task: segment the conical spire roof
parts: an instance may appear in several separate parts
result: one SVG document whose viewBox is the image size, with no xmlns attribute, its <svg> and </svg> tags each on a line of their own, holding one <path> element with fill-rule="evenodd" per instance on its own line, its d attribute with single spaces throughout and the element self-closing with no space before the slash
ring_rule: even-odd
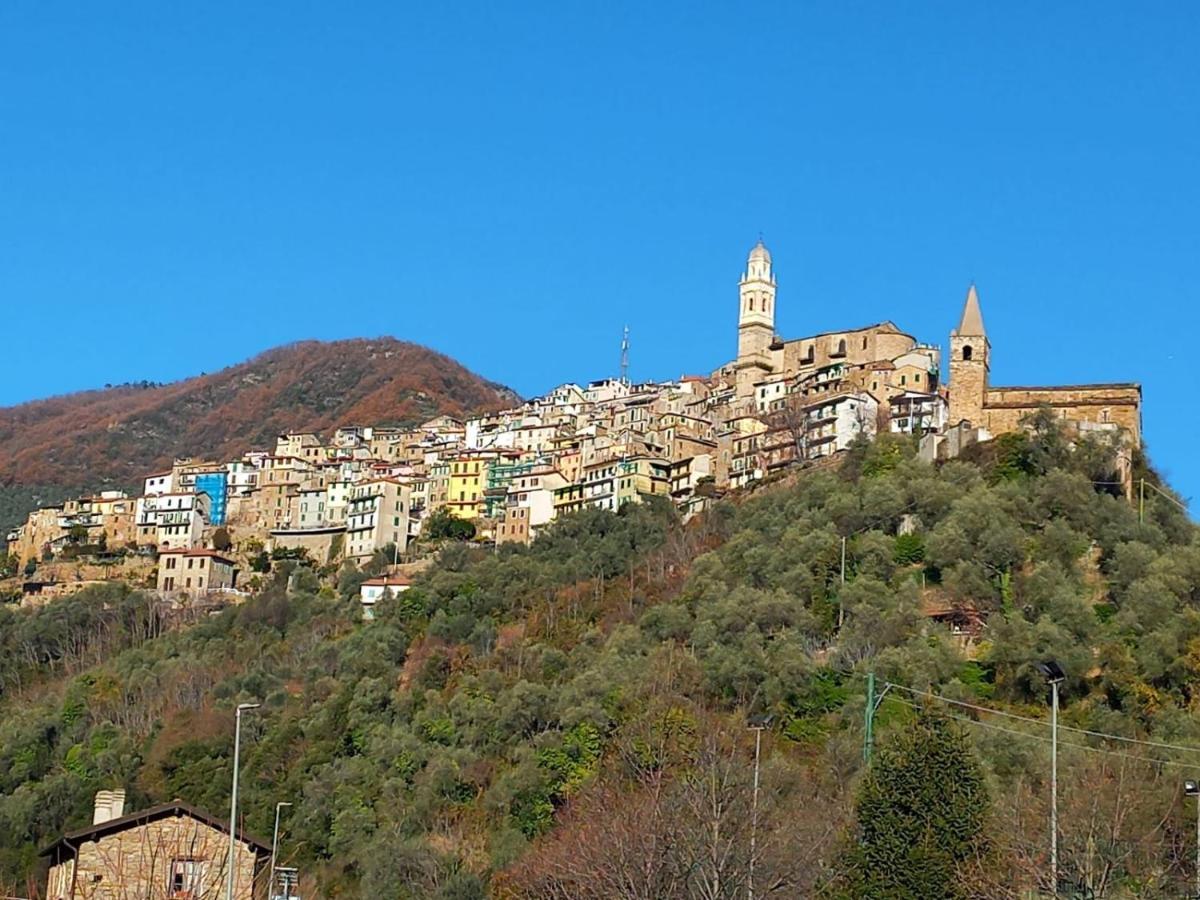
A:
<svg viewBox="0 0 1200 900">
<path fill-rule="evenodd" d="M 973 336 L 986 334 L 976 287 L 973 282 L 969 288 L 956 334 Z"/>
</svg>

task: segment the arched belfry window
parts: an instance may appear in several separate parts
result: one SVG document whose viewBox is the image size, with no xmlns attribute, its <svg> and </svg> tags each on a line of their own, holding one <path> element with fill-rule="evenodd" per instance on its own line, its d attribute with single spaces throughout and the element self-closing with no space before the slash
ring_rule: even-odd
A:
<svg viewBox="0 0 1200 900">
<path fill-rule="evenodd" d="M 962 359 L 967 362 L 973 358 L 973 348 L 969 345 L 964 345 L 962 352 Z"/>
<path fill-rule="evenodd" d="M 838 345 L 838 353 L 842 355 L 846 354 L 846 343 L 845 339 L 840 339 Z"/>
<path fill-rule="evenodd" d="M 752 295 L 749 299 L 749 309 L 750 311 L 754 311 L 754 299 Z"/>
</svg>

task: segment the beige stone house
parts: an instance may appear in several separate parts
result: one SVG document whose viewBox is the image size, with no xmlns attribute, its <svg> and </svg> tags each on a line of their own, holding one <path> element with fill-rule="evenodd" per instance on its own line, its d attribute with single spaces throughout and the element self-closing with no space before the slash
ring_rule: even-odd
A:
<svg viewBox="0 0 1200 900">
<path fill-rule="evenodd" d="M 225 896 L 228 870 L 229 824 L 177 800 L 124 815 L 124 791 L 102 791 L 97 794 L 92 825 L 67 833 L 41 853 L 50 861 L 46 896 L 51 900 L 218 900 Z M 234 897 L 238 900 L 263 900 L 268 894 L 270 845 L 242 831 L 236 835 L 234 859 Z"/>
<path fill-rule="evenodd" d="M 157 588 L 160 592 L 182 592 L 196 594 L 233 589 L 236 585 L 238 570 L 234 561 L 212 549 L 188 549 L 166 550 L 160 552 L 158 561 Z"/>
</svg>

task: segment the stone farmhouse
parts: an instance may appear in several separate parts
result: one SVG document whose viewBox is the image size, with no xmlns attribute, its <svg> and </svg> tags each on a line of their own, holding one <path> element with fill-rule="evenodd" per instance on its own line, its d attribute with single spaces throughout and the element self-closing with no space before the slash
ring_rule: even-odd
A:
<svg viewBox="0 0 1200 900">
<path fill-rule="evenodd" d="M 125 791 L 100 791 L 96 796 L 92 825 L 66 833 L 40 854 L 50 861 L 46 896 L 52 900 L 215 900 L 226 896 L 230 824 L 177 800 L 126 815 L 124 809 Z M 239 830 L 235 844 L 234 897 L 238 900 L 265 900 L 268 892 L 270 845 Z"/>
</svg>

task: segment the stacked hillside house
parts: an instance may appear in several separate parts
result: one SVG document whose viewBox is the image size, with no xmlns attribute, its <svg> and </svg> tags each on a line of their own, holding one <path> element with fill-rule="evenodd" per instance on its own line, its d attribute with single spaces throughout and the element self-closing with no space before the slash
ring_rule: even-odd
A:
<svg viewBox="0 0 1200 900">
<path fill-rule="evenodd" d="M 223 527 L 239 541 L 257 540 L 269 551 L 303 554 L 322 565 L 347 558 L 361 564 L 386 548 L 398 561 L 405 556 L 433 513 L 469 524 L 478 537 L 501 543 L 528 543 L 561 515 L 585 508 L 615 509 L 657 497 L 692 515 L 725 489 L 745 487 L 790 467 L 824 464 L 859 439 L 887 431 L 915 436 L 928 459 L 951 456 L 970 443 L 1018 429 L 1030 413 L 1047 408 L 1081 431 L 1111 432 L 1128 448 L 1140 445 L 1141 388 L 1136 384 L 1000 387 L 989 384 L 991 350 L 976 289 L 972 285 L 950 339 L 949 382 L 942 381 L 942 350 L 886 322 L 786 339 L 775 334 L 777 279 L 771 254 L 760 239 L 750 252 L 738 284 L 737 356 L 707 375 L 682 376 L 678 380 L 634 383 L 622 377 L 563 384 L 515 407 L 462 421 L 443 415 L 411 427 L 347 423 L 328 436 L 311 433 L 282 433 L 272 448 L 250 448 L 238 459 L 219 461 L 180 460 L 171 470 L 147 476 L 141 496 L 104 495 L 34 512 L 10 538 L 10 551 L 25 559 L 51 553 L 72 535 L 102 533 L 187 562 L 189 552 L 213 551 L 213 534 Z M 179 591 L 178 569 L 159 576 Z"/>
</svg>

